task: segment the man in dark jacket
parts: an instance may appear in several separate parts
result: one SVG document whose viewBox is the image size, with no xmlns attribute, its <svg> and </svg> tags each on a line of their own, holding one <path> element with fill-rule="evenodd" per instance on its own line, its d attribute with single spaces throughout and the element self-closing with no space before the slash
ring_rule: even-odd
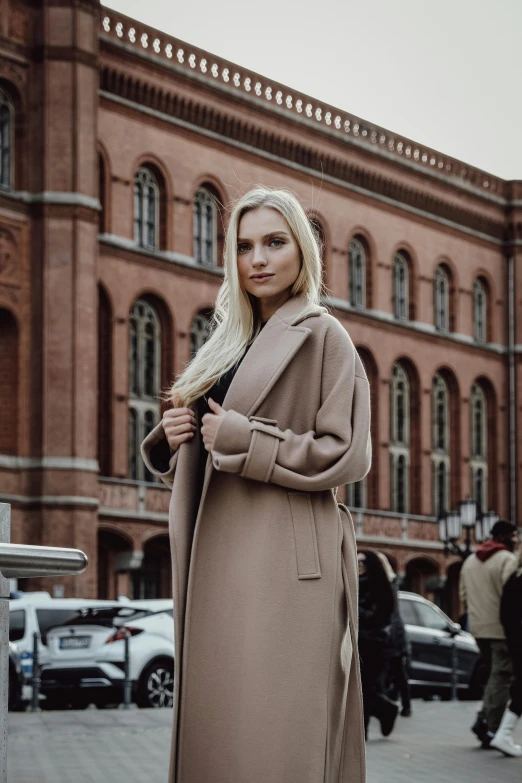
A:
<svg viewBox="0 0 522 783">
<path fill-rule="evenodd" d="M 491 746 L 501 751 L 507 756 L 522 756 L 522 747 L 513 742 L 513 731 L 519 719 L 522 715 L 522 549 L 519 556 L 519 567 L 506 583 L 501 600 L 500 618 L 506 634 L 506 640 L 512 660 L 514 675 L 510 691 L 511 700 L 505 711 L 499 728 L 491 742 Z"/>
</svg>

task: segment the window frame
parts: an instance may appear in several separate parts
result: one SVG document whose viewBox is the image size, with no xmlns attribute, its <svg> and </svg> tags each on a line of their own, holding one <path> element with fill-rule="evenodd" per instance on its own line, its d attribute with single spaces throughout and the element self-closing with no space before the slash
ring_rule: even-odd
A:
<svg viewBox="0 0 522 783">
<path fill-rule="evenodd" d="M 487 343 L 487 338 L 488 320 L 487 316 L 488 302 L 488 292 L 487 287 L 480 278 L 476 278 L 473 283 L 473 337 L 476 343 Z"/>
<path fill-rule="evenodd" d="M 409 265 L 405 255 L 400 251 L 395 254 L 393 265 L 393 314 L 395 319 L 401 321 L 405 321 L 409 320 L 410 287 L 409 274 Z M 401 270 L 403 273 L 403 280 L 400 279 Z"/>
<path fill-rule="evenodd" d="M 439 265 L 435 271 L 434 280 L 434 324 L 437 331 L 443 333 L 448 333 L 450 326 L 450 296 L 449 292 L 450 282 L 449 276 L 446 270 L 443 266 Z"/>
<path fill-rule="evenodd" d="M 405 514 L 409 513 L 411 503 L 410 492 L 411 444 L 411 393 L 410 384 L 407 372 L 401 364 L 397 362 L 392 367 L 390 410 L 391 414 L 390 429 L 390 458 L 391 480 L 391 508 L 393 512 Z M 399 413 L 398 397 L 399 391 L 404 398 L 404 409 L 403 438 L 399 439 L 399 423 L 398 419 Z M 403 489 L 404 503 L 399 503 L 399 472 L 404 465 L 404 485 Z M 403 389 L 398 388 L 400 384 L 405 384 Z"/>
<path fill-rule="evenodd" d="M 197 190 L 194 196 L 193 207 L 193 251 L 195 263 L 199 266 L 205 268 L 216 268 L 218 264 L 218 227 L 217 223 L 218 213 L 216 199 L 212 191 L 202 184 Z M 208 213 L 209 209 L 211 214 L 211 230 L 212 236 L 209 236 L 208 227 Z M 205 244 L 206 252 L 202 251 Z M 206 230 L 204 228 L 206 218 Z"/>
<path fill-rule="evenodd" d="M 15 109 L 13 100 L 7 91 L 0 86 L 0 190 L 12 190 L 14 186 L 15 142 Z M 7 115 L 5 136 L 7 136 L 7 143 L 4 148 L 4 120 L 2 115 Z M 6 158 L 7 160 L 6 169 L 7 173 L 3 172 Z"/>
<path fill-rule="evenodd" d="M 362 241 L 357 237 L 353 237 L 350 242 L 348 253 L 349 291 L 349 302 L 351 306 L 360 309 L 366 309 L 366 271 L 367 263 L 366 250 Z"/>
<path fill-rule="evenodd" d="M 160 218 L 160 190 L 158 178 L 149 166 L 143 165 L 136 170 L 134 178 L 134 241 L 137 246 L 145 250 L 154 251 L 159 250 Z M 149 191 L 152 191 L 154 198 L 154 214 L 152 222 L 149 218 Z M 153 242 L 149 241 L 149 233 L 151 225 L 154 233 Z"/>
<path fill-rule="evenodd" d="M 162 331 L 160 318 L 155 308 L 145 299 L 139 299 L 134 302 L 129 319 L 129 352 L 128 375 L 129 392 L 128 421 L 128 472 L 130 480 L 157 482 L 157 478 L 152 476 L 139 456 L 139 448 L 141 443 L 161 418 L 161 403 L 160 399 Z M 149 323 L 153 325 L 152 339 L 154 343 L 152 375 L 152 393 L 148 393 L 149 385 L 147 378 L 147 327 Z M 136 356 L 133 355 L 133 334 L 136 334 Z"/>
</svg>

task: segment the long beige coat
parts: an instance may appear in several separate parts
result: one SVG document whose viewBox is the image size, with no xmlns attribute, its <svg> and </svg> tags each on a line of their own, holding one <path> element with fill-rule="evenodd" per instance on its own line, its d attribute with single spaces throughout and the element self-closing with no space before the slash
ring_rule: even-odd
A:
<svg viewBox="0 0 522 783">
<path fill-rule="evenodd" d="M 369 388 L 363 366 L 344 327 L 321 309 L 302 320 L 303 300 L 295 297 L 274 313 L 251 347 L 236 374 L 224 402 L 225 410 L 207 466 L 201 497 L 197 497 L 199 438 L 183 444 L 171 459 L 169 472 L 161 473 L 153 456 L 165 435 L 160 423 L 142 444 L 142 455 L 149 469 L 172 487 L 170 514 L 176 653 L 174 726 L 169 783 L 365 783 L 365 767 L 360 678 L 356 648 L 357 626 L 357 582 L 354 531 L 350 515 L 336 503 L 335 487 L 364 478 L 371 463 Z"/>
</svg>

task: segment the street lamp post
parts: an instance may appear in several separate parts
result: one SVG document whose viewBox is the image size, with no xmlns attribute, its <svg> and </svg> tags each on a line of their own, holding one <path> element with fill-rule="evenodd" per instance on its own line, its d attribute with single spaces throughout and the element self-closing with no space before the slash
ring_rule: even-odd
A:
<svg viewBox="0 0 522 783">
<path fill-rule="evenodd" d="M 439 518 L 439 537 L 444 546 L 445 555 L 456 554 L 464 560 L 472 553 L 471 542 L 471 530 L 475 528 L 475 537 L 477 534 L 477 507 L 475 502 L 471 498 L 467 498 L 460 502 L 458 511 L 454 510 L 444 513 Z M 463 528 L 465 531 L 465 546 L 463 547 L 457 543 L 461 536 Z M 481 531 L 485 529 L 481 522 Z"/>
</svg>

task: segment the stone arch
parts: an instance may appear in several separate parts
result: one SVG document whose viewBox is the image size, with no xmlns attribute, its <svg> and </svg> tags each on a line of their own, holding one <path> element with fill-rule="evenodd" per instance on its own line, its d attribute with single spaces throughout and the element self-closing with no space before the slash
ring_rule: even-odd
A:
<svg viewBox="0 0 522 783">
<path fill-rule="evenodd" d="M 480 375 L 472 382 L 471 387 L 476 383 L 481 387 L 485 394 L 487 407 L 487 455 L 488 477 L 488 507 L 498 511 L 499 507 L 499 485 L 500 483 L 498 473 L 498 444 L 497 427 L 498 410 L 497 406 L 498 394 L 496 389 L 491 379 L 484 375 Z"/>
<path fill-rule="evenodd" d="M 218 178 L 210 174 L 206 174 L 196 179 L 193 189 L 192 196 L 194 198 L 198 190 L 202 188 L 209 192 L 214 201 L 216 209 L 216 267 L 223 267 L 224 261 L 223 257 L 227 222 L 226 219 L 226 198 L 224 194 L 224 186 Z"/>
<path fill-rule="evenodd" d="M 100 475 L 105 476 L 112 476 L 112 446 L 113 396 L 112 392 L 113 348 L 113 309 L 110 297 L 104 285 L 99 282 L 98 287 L 98 421 L 98 459 Z"/>
<path fill-rule="evenodd" d="M 98 148 L 98 195 L 101 209 L 99 215 L 99 229 L 100 233 L 111 233 L 112 219 L 111 201 L 112 179 L 110 160 L 106 147 L 99 141 Z"/>
<path fill-rule="evenodd" d="M 402 589 L 416 593 L 439 604 L 439 594 L 441 585 L 440 580 L 440 565 L 435 559 L 425 555 L 421 556 L 417 555 L 408 560 L 406 564 L 405 575 Z"/>
<path fill-rule="evenodd" d="M 9 309 L 0 308 L 0 454 L 17 455 L 19 447 L 18 441 L 19 429 L 18 423 L 20 394 L 19 389 L 20 382 L 19 373 L 20 368 L 19 355 L 19 327 L 14 315 Z"/>
<path fill-rule="evenodd" d="M 408 243 L 403 241 L 397 244 L 392 253 L 391 258 L 393 272 L 393 263 L 396 255 L 401 254 L 404 258 L 408 267 L 408 294 L 409 298 L 408 307 L 408 317 L 410 321 L 415 321 L 417 313 L 418 291 L 418 272 L 419 266 L 417 256 L 412 246 Z M 391 293 L 392 301 L 392 306 L 391 310 L 393 314 L 393 276 L 392 278 L 392 289 Z"/>
<path fill-rule="evenodd" d="M 133 548 L 133 542 L 131 537 L 117 526 L 104 524 L 99 526 L 97 543 L 98 551 L 98 598 L 102 599 L 115 600 L 120 595 L 130 596 L 130 586 L 128 574 Z"/>
<path fill-rule="evenodd" d="M 422 476 L 421 443 L 421 433 L 422 413 L 421 409 L 422 399 L 419 371 L 414 360 L 406 356 L 399 356 L 392 364 L 392 368 L 396 363 L 402 366 L 408 378 L 410 401 L 410 445 L 410 478 L 409 482 L 410 490 L 410 514 L 422 514 L 422 508 L 421 482 Z"/>
<path fill-rule="evenodd" d="M 131 215 L 134 220 L 134 179 L 137 171 L 141 168 L 148 168 L 157 180 L 159 192 L 159 228 L 157 250 L 168 250 L 172 249 L 172 245 L 173 217 L 172 213 L 173 195 L 173 189 L 170 174 L 162 160 L 152 153 L 147 153 L 139 157 L 135 162 L 132 169 L 132 176 L 131 180 L 133 184 L 131 191 L 132 205 Z M 134 236 L 134 230 L 131 230 L 131 236 Z"/>
<path fill-rule="evenodd" d="M 351 240 L 358 240 L 362 245 L 365 252 L 365 295 L 366 299 L 365 308 L 367 310 L 371 309 L 373 305 L 373 289 L 374 265 L 376 256 L 375 245 L 370 233 L 364 228 L 360 227 L 356 227 L 352 232 L 349 238 L 347 246 L 349 248 Z"/>
<path fill-rule="evenodd" d="M 450 442 L 450 457 L 451 461 L 450 482 L 450 504 L 451 508 L 456 507 L 457 503 L 463 497 L 462 493 L 461 456 L 461 420 L 460 389 L 457 377 L 453 369 L 445 365 L 435 370 L 434 374 L 440 374 L 446 383 L 449 391 Z"/>
<path fill-rule="evenodd" d="M 138 599 L 170 598 L 172 594 L 172 578 L 170 544 L 168 533 L 162 532 L 153 534 L 143 542 L 143 560 L 140 568 L 134 571 L 132 580 L 133 586 L 132 590 L 133 598 Z"/>
<path fill-rule="evenodd" d="M 375 509 L 379 508 L 379 445 L 380 441 L 379 436 L 379 408 L 380 388 L 378 367 L 373 352 L 365 345 L 358 345 L 357 350 L 364 365 L 370 386 L 371 416 L 370 420 L 372 448 L 372 452 L 374 456 L 372 460 L 372 466 L 367 477 L 367 507 L 371 509 Z"/>
<path fill-rule="evenodd" d="M 26 102 L 20 89 L 8 78 L 4 77 L 0 70 L 0 88 L 4 90 L 12 102 L 14 113 L 14 131 L 13 135 L 14 149 L 14 169 L 11 184 L 13 190 L 27 190 L 27 162 L 29 157 L 27 153 L 27 113 Z"/>
</svg>

